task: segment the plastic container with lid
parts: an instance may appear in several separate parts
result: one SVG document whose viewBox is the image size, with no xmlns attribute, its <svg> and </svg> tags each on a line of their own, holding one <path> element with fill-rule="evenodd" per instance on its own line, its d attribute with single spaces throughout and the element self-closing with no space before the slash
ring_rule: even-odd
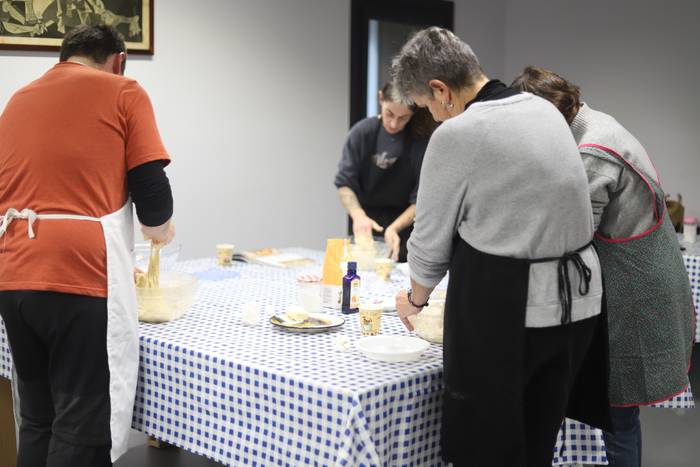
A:
<svg viewBox="0 0 700 467">
<path fill-rule="evenodd" d="M 694 244 L 697 239 L 697 234 L 698 218 L 693 216 L 685 216 L 683 220 L 683 240 L 685 243 Z"/>
<path fill-rule="evenodd" d="M 322 311 L 322 291 L 321 278 L 315 275 L 302 275 L 297 278 L 298 289 L 297 287 L 297 294 L 298 304 L 309 313 L 317 313 Z"/>
</svg>

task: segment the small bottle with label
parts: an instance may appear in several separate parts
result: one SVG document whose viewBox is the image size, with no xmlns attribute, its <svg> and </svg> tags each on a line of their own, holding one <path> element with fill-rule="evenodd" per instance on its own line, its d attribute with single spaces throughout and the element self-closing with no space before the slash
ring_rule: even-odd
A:
<svg viewBox="0 0 700 467">
<path fill-rule="evenodd" d="M 357 313 L 359 311 L 360 295 L 360 278 L 357 274 L 357 263 L 351 260 L 348 264 L 347 274 L 343 278 L 342 305 L 342 313 L 345 314 Z"/>
</svg>

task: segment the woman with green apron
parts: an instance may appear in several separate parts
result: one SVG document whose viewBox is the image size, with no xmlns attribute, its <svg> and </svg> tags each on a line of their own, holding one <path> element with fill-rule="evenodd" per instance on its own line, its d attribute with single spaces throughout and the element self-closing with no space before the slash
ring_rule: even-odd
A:
<svg viewBox="0 0 700 467">
<path fill-rule="evenodd" d="M 609 465 L 617 467 L 640 467 L 642 446 L 639 406 L 660 402 L 671 398 L 687 388 L 695 324 L 691 290 L 677 238 L 666 210 L 664 197 L 654 165 L 639 141 L 613 118 L 581 102 L 579 88 L 551 71 L 530 66 L 512 83 L 515 88 L 541 96 L 555 104 L 570 125 L 587 173 L 596 231 L 595 244 L 602 266 L 609 323 L 610 373 L 610 397 L 615 431 L 604 433 Z"/>
</svg>

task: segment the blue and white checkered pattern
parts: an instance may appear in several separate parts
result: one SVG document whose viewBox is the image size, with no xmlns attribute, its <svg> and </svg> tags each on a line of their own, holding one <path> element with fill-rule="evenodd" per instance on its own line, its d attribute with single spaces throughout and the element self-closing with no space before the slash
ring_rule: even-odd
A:
<svg viewBox="0 0 700 467">
<path fill-rule="evenodd" d="M 651 407 L 664 408 L 680 409 L 693 408 L 695 407 L 694 399 L 690 385 L 684 392 L 683 392 L 666 401 L 659 403 L 650 405 Z"/>
<path fill-rule="evenodd" d="M 272 327 L 264 317 L 260 326 L 250 327 L 239 323 L 242 304 L 257 300 L 269 314 L 282 310 L 296 299 L 296 275 L 306 272 L 317 272 L 318 268 L 287 270 L 236 264 L 225 274 L 211 274 L 216 267 L 213 258 L 180 263 L 175 268 L 192 273 L 202 272 L 197 300 L 191 311 L 180 320 L 163 324 L 141 324 L 141 360 L 133 427 L 180 447 L 228 465 L 441 465 L 439 454 L 442 378 L 442 347 L 434 344 L 418 362 L 390 364 L 368 360 L 353 348 L 346 353 L 333 350 L 338 335 L 354 340 L 360 337 L 358 317 L 350 314 L 345 325 L 337 331 L 314 335 L 289 333 Z M 607 464 L 601 431 L 568 419 L 558 437 L 553 465 Z M 368 273 L 363 284 L 365 297 L 387 297 L 407 285 L 407 278 L 397 272 L 391 284 L 371 280 L 373 275 Z M 0 326 L 0 375 L 9 378 L 12 370 L 4 328 Z M 383 334 L 408 334 L 396 316 L 388 314 L 381 319 Z M 676 396 L 673 407 L 692 407 L 692 394 Z M 292 250 L 319 258 L 318 253 L 305 250 Z"/>
<path fill-rule="evenodd" d="M 690 282 L 693 294 L 695 310 L 696 311 L 696 342 L 700 342 L 700 325 L 697 325 L 700 321 L 700 252 L 698 252 L 698 256 L 689 256 L 691 255 L 684 256 L 684 262 L 687 270 L 688 270 Z"/>
<path fill-rule="evenodd" d="M 557 443 L 554 450 L 553 466 L 561 466 L 572 467 L 584 464 L 608 465 L 605 448 L 602 437 L 602 432 L 589 426 L 574 420 L 566 419 L 561 428 L 557 438 Z"/>
<path fill-rule="evenodd" d="M 305 270 L 291 271 L 254 266 L 233 265 L 239 276 L 230 280 L 201 281 L 196 304 L 183 319 L 167 324 L 141 324 L 141 368 L 134 420 L 134 427 L 160 439 L 228 465 L 254 464 L 271 465 L 439 465 L 440 402 L 442 388 L 441 347 L 435 344 L 418 362 L 390 364 L 368 360 L 355 349 L 345 352 L 334 351 L 335 340 L 342 335 L 354 340 L 360 337 L 359 320 L 356 315 L 348 316 L 346 324 L 336 332 L 310 335 L 289 333 L 273 327 L 265 319 L 260 326 L 251 327 L 240 324 L 240 309 L 245 302 L 258 301 L 269 314 L 281 311 L 296 300 L 296 276 Z M 397 317 L 388 315 L 382 321 L 383 332 L 389 334 L 408 334 Z M 214 260 L 200 260 L 177 265 L 182 270 L 193 273 L 214 268 Z M 375 281 L 369 289 L 369 295 L 380 296 L 383 289 L 391 294 L 407 280 L 397 273 L 396 285 L 387 286 Z"/>
<path fill-rule="evenodd" d="M 9 345 L 4 324 L 4 323 L 0 317 L 0 376 L 7 379 L 11 379 L 12 373 L 12 361 L 11 356 L 9 350 Z"/>
</svg>

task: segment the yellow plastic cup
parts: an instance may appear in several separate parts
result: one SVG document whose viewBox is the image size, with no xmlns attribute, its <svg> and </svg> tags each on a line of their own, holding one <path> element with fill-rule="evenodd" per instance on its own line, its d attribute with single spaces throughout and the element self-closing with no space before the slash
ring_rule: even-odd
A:
<svg viewBox="0 0 700 467">
<path fill-rule="evenodd" d="M 390 281 L 391 275 L 393 268 L 393 261 L 389 258 L 377 258 L 375 261 L 375 269 L 377 276 L 387 282 Z"/>
<path fill-rule="evenodd" d="M 379 334 L 381 329 L 382 304 L 379 302 L 366 302 L 360 304 L 359 311 L 360 328 L 362 336 L 373 336 Z"/>
<path fill-rule="evenodd" d="M 217 255 L 217 259 L 219 266 L 230 266 L 232 262 L 233 257 L 235 248 L 233 244 L 216 244 Z"/>
</svg>

